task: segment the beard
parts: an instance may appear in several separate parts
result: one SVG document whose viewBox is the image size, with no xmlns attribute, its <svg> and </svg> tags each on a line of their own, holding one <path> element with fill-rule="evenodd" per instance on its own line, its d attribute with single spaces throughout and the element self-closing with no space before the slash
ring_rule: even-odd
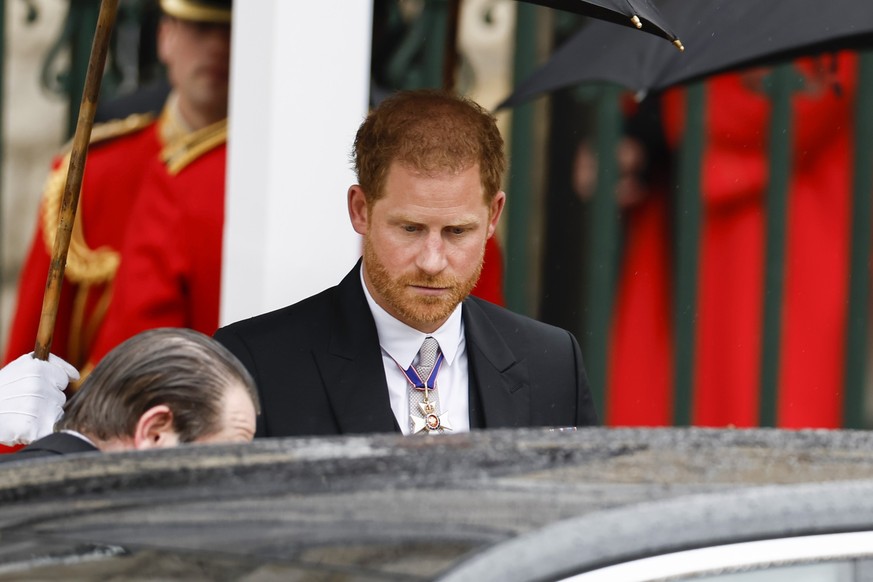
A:
<svg viewBox="0 0 873 582">
<path fill-rule="evenodd" d="M 391 308 L 397 318 L 413 327 L 441 324 L 448 318 L 460 302 L 467 297 L 475 286 L 481 273 L 484 257 L 484 244 L 474 273 L 467 279 L 445 276 L 433 276 L 422 273 L 411 275 L 403 275 L 393 278 L 377 255 L 368 236 L 364 239 L 364 262 L 369 279 L 377 292 Z M 442 288 L 448 291 L 438 296 L 428 296 L 419 294 L 412 290 L 410 286 Z"/>
</svg>

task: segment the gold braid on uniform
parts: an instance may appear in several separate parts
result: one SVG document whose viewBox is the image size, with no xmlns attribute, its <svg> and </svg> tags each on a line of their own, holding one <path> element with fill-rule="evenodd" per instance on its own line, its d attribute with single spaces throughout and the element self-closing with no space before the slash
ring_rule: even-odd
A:
<svg viewBox="0 0 873 582">
<path fill-rule="evenodd" d="M 85 240 L 82 223 L 80 200 L 70 242 L 65 272 L 65 276 L 75 283 L 103 283 L 112 279 L 118 267 L 120 258 L 117 251 L 106 247 L 91 249 Z M 45 243 L 50 257 L 53 251 L 70 157 L 68 151 L 56 169 L 51 172 L 44 188 L 42 208 L 42 221 Z M 93 144 L 135 131 L 151 123 L 153 116 L 137 114 L 120 120 L 97 125 L 93 128 L 90 143 Z"/>
<path fill-rule="evenodd" d="M 161 158 L 170 174 L 175 175 L 196 159 L 227 141 L 227 120 L 224 119 L 173 141 L 164 147 L 161 153 Z"/>
<path fill-rule="evenodd" d="M 85 239 L 82 224 L 81 199 L 74 224 L 65 269 L 65 277 L 78 285 L 73 304 L 68 342 L 68 358 L 74 366 L 79 367 L 83 364 L 84 352 L 90 345 L 108 307 L 111 294 L 111 281 L 114 277 L 120 263 L 120 254 L 110 247 L 90 248 Z M 44 240 L 49 256 L 53 254 L 70 157 L 69 151 L 64 156 L 60 163 L 50 174 L 45 185 L 41 210 Z M 123 119 L 94 126 L 90 140 L 92 144 L 130 133 L 146 126 L 155 118 L 149 114 L 136 114 Z M 90 319 L 85 323 L 85 309 L 91 287 L 106 284 Z M 70 143 L 64 148 L 70 150 Z"/>
</svg>

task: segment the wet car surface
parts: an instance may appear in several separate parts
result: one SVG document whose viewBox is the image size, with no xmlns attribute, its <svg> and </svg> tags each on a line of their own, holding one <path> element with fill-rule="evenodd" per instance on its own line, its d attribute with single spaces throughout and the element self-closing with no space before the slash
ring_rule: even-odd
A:
<svg viewBox="0 0 873 582">
<path fill-rule="evenodd" d="M 873 530 L 873 434 L 859 431 L 817 431 L 596 428 L 575 430 L 501 430 L 420 438 L 391 435 L 263 440 L 247 445 L 189 447 L 144 453 L 94 454 L 0 464 L 0 580 L 55 579 L 354 580 L 550 580 L 660 553 L 754 540 Z"/>
</svg>

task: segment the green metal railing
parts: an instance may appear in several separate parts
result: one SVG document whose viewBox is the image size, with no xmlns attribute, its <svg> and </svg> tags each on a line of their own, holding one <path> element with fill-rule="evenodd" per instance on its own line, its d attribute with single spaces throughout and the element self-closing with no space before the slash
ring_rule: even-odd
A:
<svg viewBox="0 0 873 582">
<path fill-rule="evenodd" d="M 685 135 L 681 147 L 679 163 L 678 196 L 676 207 L 676 282 L 674 296 L 675 346 L 674 354 L 675 386 L 673 398 L 674 424 L 678 426 L 691 425 L 692 416 L 697 300 L 697 288 L 701 211 L 700 182 L 704 134 L 705 84 L 696 83 L 688 87 Z"/>
<path fill-rule="evenodd" d="M 846 354 L 844 390 L 843 425 L 852 428 L 870 428 L 864 416 L 868 350 L 869 318 L 871 245 L 873 238 L 871 223 L 873 216 L 873 205 L 870 200 L 873 195 L 873 109 L 873 53 L 860 54 L 855 113 L 855 134 L 851 244 L 849 293 L 846 338 Z"/>
<path fill-rule="evenodd" d="M 619 232 L 619 211 L 615 193 L 618 177 L 618 164 L 614 155 L 603 155 L 603 152 L 616 152 L 621 134 L 622 115 L 619 106 L 620 89 L 613 86 L 599 87 L 596 103 L 596 130 L 595 149 L 600 152 L 596 188 L 587 222 L 589 259 L 588 264 L 586 292 L 587 309 L 581 310 L 582 317 L 583 335 L 581 342 L 585 350 L 586 367 L 596 402 L 601 403 L 605 401 L 604 387 L 607 381 L 608 355 L 608 341 L 615 287 Z M 604 413 L 600 410 L 601 419 Z"/>
<path fill-rule="evenodd" d="M 536 119 L 535 106 L 529 103 L 516 107 L 513 112 L 509 158 L 518 163 L 511 163 L 510 175 L 507 179 L 506 231 L 513 234 L 504 240 L 506 261 L 505 282 L 507 306 L 520 313 L 530 313 L 534 308 L 535 300 L 530 282 L 530 275 L 535 249 L 530 244 L 533 227 L 529 218 L 533 215 L 534 193 L 537 188 L 531 163 L 532 157 L 529 147 L 534 135 Z M 515 40 L 514 67 L 516 74 L 523 75 L 531 73 L 538 64 L 536 56 L 536 27 L 538 11 L 533 5 L 518 5 Z"/>
<path fill-rule="evenodd" d="M 85 75 L 101 0 L 71 0 L 62 31 L 49 50 L 44 62 L 40 75 L 41 85 L 51 92 L 68 98 L 68 111 L 66 135 L 71 137 L 74 133 L 85 80 Z M 62 55 L 69 54 L 68 60 Z"/>
<path fill-rule="evenodd" d="M 67 100 L 68 108 L 66 133 L 68 137 L 74 134 L 101 0 L 70 0 L 63 27 L 45 56 L 40 73 L 40 84 L 47 91 L 63 97 Z M 154 10 L 149 0 L 126 0 L 119 3 L 118 13 L 109 50 L 110 54 L 101 87 L 101 99 L 110 99 L 117 94 L 120 87 L 125 84 L 130 91 L 143 82 L 149 82 L 161 69 L 154 55 L 134 54 L 154 44 L 152 39 L 140 38 L 140 34 L 154 35 L 154 30 L 141 30 L 142 25 L 148 20 L 150 10 Z M 118 47 L 118 40 L 122 37 L 127 39 L 134 37 L 136 46 Z M 123 59 L 129 66 L 124 68 L 135 70 L 122 72 L 120 64 Z M 38 18 L 38 11 L 34 11 L 33 19 Z M 149 58 L 154 62 L 145 62 Z"/>
<path fill-rule="evenodd" d="M 390 33 L 398 39 L 388 55 L 384 63 L 375 63 L 376 67 L 382 70 L 390 89 L 413 89 L 433 87 L 441 87 L 444 81 L 443 74 L 446 52 L 445 39 L 448 33 L 450 14 L 450 0 L 429 0 L 423 6 L 417 17 L 407 22 L 402 22 L 397 5 L 390 5 L 386 19 L 391 28 Z"/>
<path fill-rule="evenodd" d="M 772 106 L 769 137 L 769 157 L 770 163 L 769 182 L 766 195 L 766 231 L 764 294 L 764 313 L 762 343 L 759 421 L 760 426 L 775 426 L 777 421 L 777 409 L 783 297 L 785 272 L 788 201 L 788 192 L 791 169 L 791 101 L 793 73 L 792 64 L 777 66 L 771 75 L 772 89 L 770 97 Z"/>
</svg>

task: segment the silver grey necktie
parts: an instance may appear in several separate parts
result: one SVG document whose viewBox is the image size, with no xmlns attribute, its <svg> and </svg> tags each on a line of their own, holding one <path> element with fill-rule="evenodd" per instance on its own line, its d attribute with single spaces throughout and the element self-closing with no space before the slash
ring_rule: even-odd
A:
<svg viewBox="0 0 873 582">
<path fill-rule="evenodd" d="M 447 421 L 446 415 L 439 412 L 438 396 L 434 377 L 430 383 L 433 389 L 418 389 L 410 383 L 408 388 L 410 421 L 410 427 L 413 434 L 426 431 L 430 433 L 451 429 Z M 439 355 L 439 345 L 436 339 L 428 335 L 424 340 L 418 353 L 419 359 L 415 369 L 423 383 L 427 384 Z"/>
</svg>

